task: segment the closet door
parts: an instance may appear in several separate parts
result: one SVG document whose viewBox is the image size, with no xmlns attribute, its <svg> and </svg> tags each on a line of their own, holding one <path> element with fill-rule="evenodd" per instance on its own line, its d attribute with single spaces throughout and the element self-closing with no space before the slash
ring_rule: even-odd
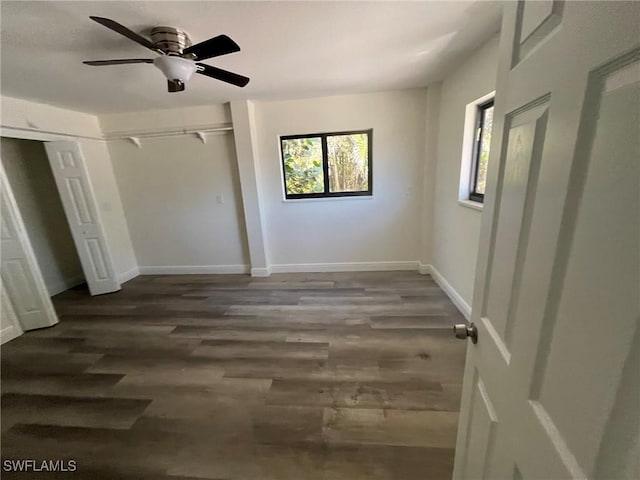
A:
<svg viewBox="0 0 640 480">
<path fill-rule="evenodd" d="M 91 185 L 85 168 L 84 159 L 80 146 L 77 142 L 66 141 L 46 142 L 45 147 L 58 189 L 91 295 L 97 295 L 117 291 L 121 288 L 117 279 L 112 259 L 100 220 L 99 214 Z"/>
<path fill-rule="evenodd" d="M 3 283 L 0 288 L 0 344 L 3 344 L 19 336 L 23 333 L 19 320 L 15 311 L 8 293 Z"/>
<path fill-rule="evenodd" d="M 51 302 L 33 251 L 3 168 L 0 163 L 0 213 L 1 221 L 0 232 L 1 244 L 0 264 L 2 315 L 0 334 L 2 344 L 21 334 L 23 330 L 35 329 L 55 325 L 58 320 Z"/>
</svg>

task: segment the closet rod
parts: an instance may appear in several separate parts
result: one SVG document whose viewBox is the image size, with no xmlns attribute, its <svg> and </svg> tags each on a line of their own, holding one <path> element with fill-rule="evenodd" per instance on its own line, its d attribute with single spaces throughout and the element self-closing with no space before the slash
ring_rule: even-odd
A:
<svg viewBox="0 0 640 480">
<path fill-rule="evenodd" d="M 228 126 L 226 127 L 194 129 L 186 129 L 161 132 L 150 132 L 146 133 L 140 132 L 120 132 L 116 134 L 108 134 L 104 137 L 107 140 L 128 139 L 133 137 L 142 139 L 143 138 L 153 138 L 169 136 L 174 136 L 204 133 L 226 132 L 233 131 L 233 126 Z"/>
</svg>

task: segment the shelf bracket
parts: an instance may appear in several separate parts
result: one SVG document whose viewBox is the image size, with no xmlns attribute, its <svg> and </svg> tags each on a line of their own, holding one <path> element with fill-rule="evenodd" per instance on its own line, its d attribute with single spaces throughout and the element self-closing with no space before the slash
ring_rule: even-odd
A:
<svg viewBox="0 0 640 480">
<path fill-rule="evenodd" d="M 141 148 L 141 145 L 140 138 L 136 137 L 128 137 L 126 138 L 139 148 Z"/>
<path fill-rule="evenodd" d="M 205 132 L 197 131 L 193 133 L 197 136 L 197 138 L 201 140 L 203 144 L 207 144 Z"/>
</svg>

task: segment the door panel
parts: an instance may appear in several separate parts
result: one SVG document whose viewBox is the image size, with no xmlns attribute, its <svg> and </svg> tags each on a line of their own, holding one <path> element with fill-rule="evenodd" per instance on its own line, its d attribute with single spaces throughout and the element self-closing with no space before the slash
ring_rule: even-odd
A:
<svg viewBox="0 0 640 480">
<path fill-rule="evenodd" d="M 82 152 L 78 143 L 74 142 L 61 141 L 59 142 L 47 142 L 45 146 L 73 237 L 82 265 L 86 280 L 92 295 L 114 292 L 120 289 L 120 285 L 117 281 L 112 259 L 100 221 L 99 215 L 91 186 L 83 163 Z"/>
<path fill-rule="evenodd" d="M 95 277 L 100 280 L 108 280 L 109 276 L 109 272 L 107 266 L 106 266 L 99 239 L 94 237 L 95 238 L 85 238 L 86 243 L 90 252 L 91 266 Z"/>
<path fill-rule="evenodd" d="M 22 332 L 18 330 L 27 330 L 45 327 L 56 324 L 58 320 L 45 287 L 40 270 L 33 252 L 3 168 L 0 166 L 0 185 L 1 189 L 0 200 L 1 232 L 0 269 L 3 297 L 3 302 L 2 315 L 8 317 L 2 319 L 3 341 L 9 339 L 4 335 L 13 336 Z M 14 334 L 4 329 L 12 329 L 16 319 L 21 323 Z"/>
<path fill-rule="evenodd" d="M 501 197 L 496 206 L 498 220 L 491 248 L 492 261 L 487 278 L 486 301 L 486 311 L 483 316 L 489 320 L 499 335 L 507 353 L 506 361 L 510 360 L 509 341 L 513 319 L 512 314 L 519 292 L 522 269 L 530 226 L 532 210 L 535 200 L 541 153 L 545 138 L 547 121 L 548 96 L 507 116 L 505 124 L 506 152 L 503 169 L 500 173 Z"/>
<path fill-rule="evenodd" d="M 68 196 L 73 206 L 76 219 L 79 225 L 91 224 L 95 221 L 90 212 L 84 193 L 80 179 L 76 177 L 65 178 L 65 183 Z"/>
<path fill-rule="evenodd" d="M 516 15 L 516 31 L 514 48 L 513 67 L 539 45 L 556 29 L 561 26 L 564 3 L 564 0 L 544 0 L 530 1 L 520 2 L 518 8 Z"/>
<path fill-rule="evenodd" d="M 568 445 L 575 452 L 579 462 L 591 468 L 600 446 L 593 439 L 602 437 L 605 421 L 599 413 L 609 411 L 613 403 L 625 359 L 629 351 L 637 321 L 638 297 L 638 248 L 640 155 L 638 128 L 640 124 L 640 77 L 635 77 L 634 81 L 609 91 L 604 90 L 600 99 L 599 117 L 593 130 L 585 134 L 584 141 L 592 143 L 591 154 L 575 167 L 569 190 L 576 195 L 575 207 L 566 211 L 559 243 L 563 257 L 552 283 L 547 314 L 552 331 L 540 345 L 540 352 L 548 352 L 544 358 L 540 357 L 534 370 L 531 400 L 538 401 L 550 418 L 564 434 Z M 576 416 L 593 419 L 588 422 L 576 422 L 567 413 L 568 403 Z M 599 378 L 602 383 L 598 392 L 593 391 L 593 377 Z M 634 70 L 638 62 L 624 68 Z M 575 319 L 581 320 L 577 329 Z"/>
<path fill-rule="evenodd" d="M 468 346 L 454 478 L 495 479 L 640 478 L 640 434 L 638 430 L 640 396 L 638 350 L 640 307 L 640 65 L 640 2 L 546 2 L 535 4 L 528 2 L 505 3 L 489 172 L 471 320 L 478 326 L 478 343 Z"/>
<path fill-rule="evenodd" d="M 15 338 L 23 333 L 20 323 L 8 293 L 7 293 L 3 283 L 1 287 L 0 298 L 0 344 L 3 344 Z"/>
<path fill-rule="evenodd" d="M 40 305 L 38 299 L 32 276 L 26 267 L 24 262 L 19 258 L 4 259 L 4 266 L 6 275 L 13 280 L 7 286 L 16 305 L 23 313 L 28 314 L 38 311 Z"/>
<path fill-rule="evenodd" d="M 476 472 L 480 472 L 483 478 L 488 478 L 489 468 L 489 461 L 492 456 L 495 439 L 495 432 L 498 421 L 496 413 L 486 388 L 476 369 L 473 384 L 473 389 L 470 404 L 470 426 L 471 434 L 476 437 L 469 437 L 469 445 L 467 449 L 467 456 L 465 460 L 465 468 L 464 477 L 468 478 L 472 478 Z"/>
</svg>

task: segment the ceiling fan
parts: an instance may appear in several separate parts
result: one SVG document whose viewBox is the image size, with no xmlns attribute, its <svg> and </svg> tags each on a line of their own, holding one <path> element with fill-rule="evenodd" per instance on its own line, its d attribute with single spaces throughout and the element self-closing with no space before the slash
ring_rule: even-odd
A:
<svg viewBox="0 0 640 480">
<path fill-rule="evenodd" d="M 150 31 L 151 41 L 111 19 L 94 16 L 89 16 L 92 20 L 114 31 L 159 54 L 155 59 L 145 58 L 87 61 L 82 63 L 92 66 L 119 65 L 125 64 L 148 63 L 152 64 L 162 71 L 167 79 L 169 92 L 179 92 L 185 90 L 185 84 L 195 72 L 215 79 L 241 87 L 246 86 L 250 79 L 244 76 L 208 65 L 196 61 L 203 60 L 240 51 L 240 47 L 230 38 L 226 35 L 219 35 L 197 44 L 193 45 L 187 33 L 177 28 L 171 27 L 155 27 Z"/>
</svg>

